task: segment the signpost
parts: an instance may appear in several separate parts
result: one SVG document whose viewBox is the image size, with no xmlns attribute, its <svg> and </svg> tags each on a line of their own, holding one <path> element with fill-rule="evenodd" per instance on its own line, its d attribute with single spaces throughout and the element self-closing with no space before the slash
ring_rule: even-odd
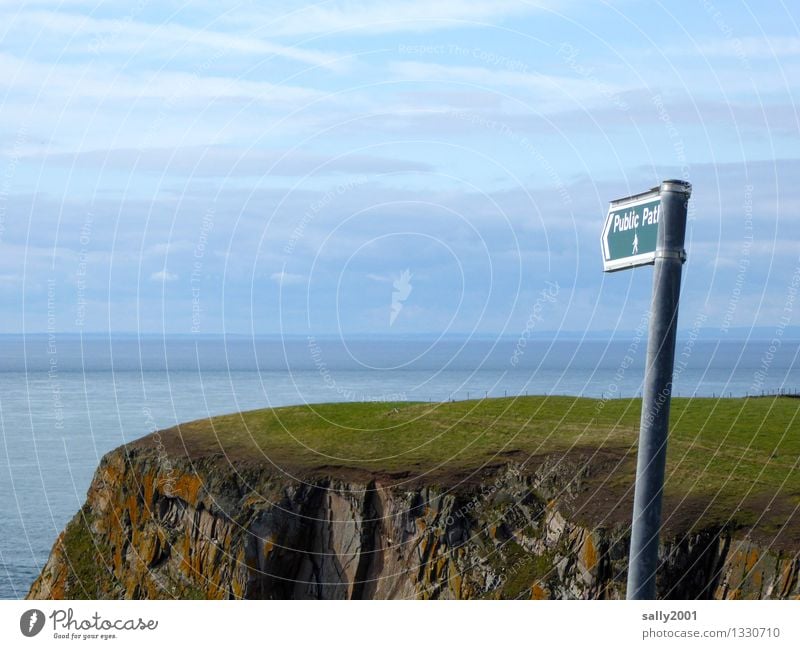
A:
<svg viewBox="0 0 800 649">
<path fill-rule="evenodd" d="M 611 202 L 603 230 L 602 241 L 604 271 L 608 272 L 654 263 L 657 241 L 657 235 L 661 212 L 660 188 L 657 187 L 644 193 Z"/>
<path fill-rule="evenodd" d="M 647 358 L 642 405 L 627 587 L 627 599 L 655 599 L 659 540 L 677 323 L 682 264 L 687 260 L 684 246 L 688 200 L 691 194 L 691 185 L 686 181 L 666 180 L 650 191 L 611 202 L 601 236 L 604 270 L 608 272 L 648 264 L 654 264 L 653 290 L 648 337 Z"/>
</svg>

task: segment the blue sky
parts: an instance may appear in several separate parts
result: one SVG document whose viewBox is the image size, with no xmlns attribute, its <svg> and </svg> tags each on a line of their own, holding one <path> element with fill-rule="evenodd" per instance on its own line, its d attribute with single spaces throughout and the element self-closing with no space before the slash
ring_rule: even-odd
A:
<svg viewBox="0 0 800 649">
<path fill-rule="evenodd" d="M 0 316 L 0 331 L 352 334 L 479 333 L 633 330 L 649 305 L 651 268 L 603 275 L 598 236 L 609 200 L 647 189 L 666 177 L 686 178 L 694 184 L 680 325 L 726 336 L 735 328 L 775 328 L 792 315 L 800 251 L 797 81 L 800 77 L 799 10 L 788 3 L 455 1 L 275 3 L 21 1 L 0 3 Z"/>
</svg>

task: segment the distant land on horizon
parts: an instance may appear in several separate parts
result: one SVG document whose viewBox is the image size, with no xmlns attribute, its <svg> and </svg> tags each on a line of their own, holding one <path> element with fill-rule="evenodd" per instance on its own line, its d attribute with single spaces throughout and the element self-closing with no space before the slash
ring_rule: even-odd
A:
<svg viewBox="0 0 800 649">
<path fill-rule="evenodd" d="M 336 332 L 311 332 L 293 333 L 267 332 L 263 333 L 229 332 L 188 333 L 184 332 L 141 332 L 119 331 L 104 332 L 100 331 L 82 332 L 65 331 L 59 332 L 34 331 L 30 332 L 0 332 L 0 338 L 43 337 L 52 335 L 64 339 L 114 338 L 171 339 L 179 338 L 205 340 L 222 338 L 268 340 L 293 339 L 305 339 L 310 336 L 322 340 L 340 339 L 349 340 L 463 340 L 467 339 L 484 341 L 495 340 L 517 340 L 521 333 L 480 332 L 476 333 L 456 332 L 443 334 L 432 332 L 388 334 L 384 332 L 349 332 L 344 336 Z M 725 333 L 714 327 L 700 328 L 696 334 L 698 339 L 706 341 L 748 341 L 769 340 L 777 336 L 783 340 L 800 341 L 800 326 L 787 326 L 777 333 L 777 327 L 759 326 L 755 327 L 731 327 Z M 525 338 L 538 341 L 559 340 L 571 341 L 590 340 L 625 339 L 636 335 L 635 330 L 619 329 L 617 330 L 578 331 L 572 330 L 547 330 L 530 332 Z M 689 336 L 693 331 L 689 328 L 678 328 L 678 338 Z"/>
</svg>

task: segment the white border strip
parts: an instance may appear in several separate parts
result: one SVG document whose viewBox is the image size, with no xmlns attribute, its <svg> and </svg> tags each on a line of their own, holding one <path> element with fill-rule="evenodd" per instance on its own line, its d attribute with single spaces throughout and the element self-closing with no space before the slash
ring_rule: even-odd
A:
<svg viewBox="0 0 800 649">
<path fill-rule="evenodd" d="M 516 647 L 521 646 L 664 647 L 796 647 L 800 625 L 797 601 L 495 601 L 342 601 L 217 601 L 63 601 L 9 601 L 0 603 L 0 631 L 6 647 L 160 647 L 217 647 L 233 649 L 257 644 L 266 647 L 319 647 L 323 649 L 374 645 L 384 649 L 408 649 L 409 645 L 424 647 Z M 140 619 L 157 621 L 157 629 L 109 631 L 75 627 L 85 624 L 95 627 L 95 614 L 99 625 Z M 46 617 L 46 624 L 34 638 L 23 637 L 19 620 L 34 607 Z M 63 618 L 72 609 L 73 628 L 53 623 L 53 612 Z M 103 640 L 100 635 L 115 637 Z"/>
</svg>

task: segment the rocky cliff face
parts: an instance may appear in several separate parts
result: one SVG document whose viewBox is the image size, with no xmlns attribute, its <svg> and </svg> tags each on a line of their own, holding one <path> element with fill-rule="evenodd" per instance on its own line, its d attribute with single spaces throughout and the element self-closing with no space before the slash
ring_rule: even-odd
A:
<svg viewBox="0 0 800 649">
<path fill-rule="evenodd" d="M 604 520 L 591 525 L 576 511 L 592 514 L 594 503 L 581 492 L 589 471 L 604 470 L 595 463 L 554 456 L 541 458 L 535 466 L 510 462 L 446 484 L 425 477 L 383 476 L 321 469 L 304 476 L 288 476 L 273 467 L 254 465 L 230 466 L 222 456 L 193 461 L 172 457 L 145 443 L 110 452 L 99 466 L 82 509 L 58 538 L 48 562 L 30 590 L 29 598 L 520 598 L 624 598 L 628 538 L 625 525 Z M 761 547 L 730 529 L 709 527 L 667 534 L 658 585 L 661 598 L 798 598 L 798 558 Z"/>
</svg>

